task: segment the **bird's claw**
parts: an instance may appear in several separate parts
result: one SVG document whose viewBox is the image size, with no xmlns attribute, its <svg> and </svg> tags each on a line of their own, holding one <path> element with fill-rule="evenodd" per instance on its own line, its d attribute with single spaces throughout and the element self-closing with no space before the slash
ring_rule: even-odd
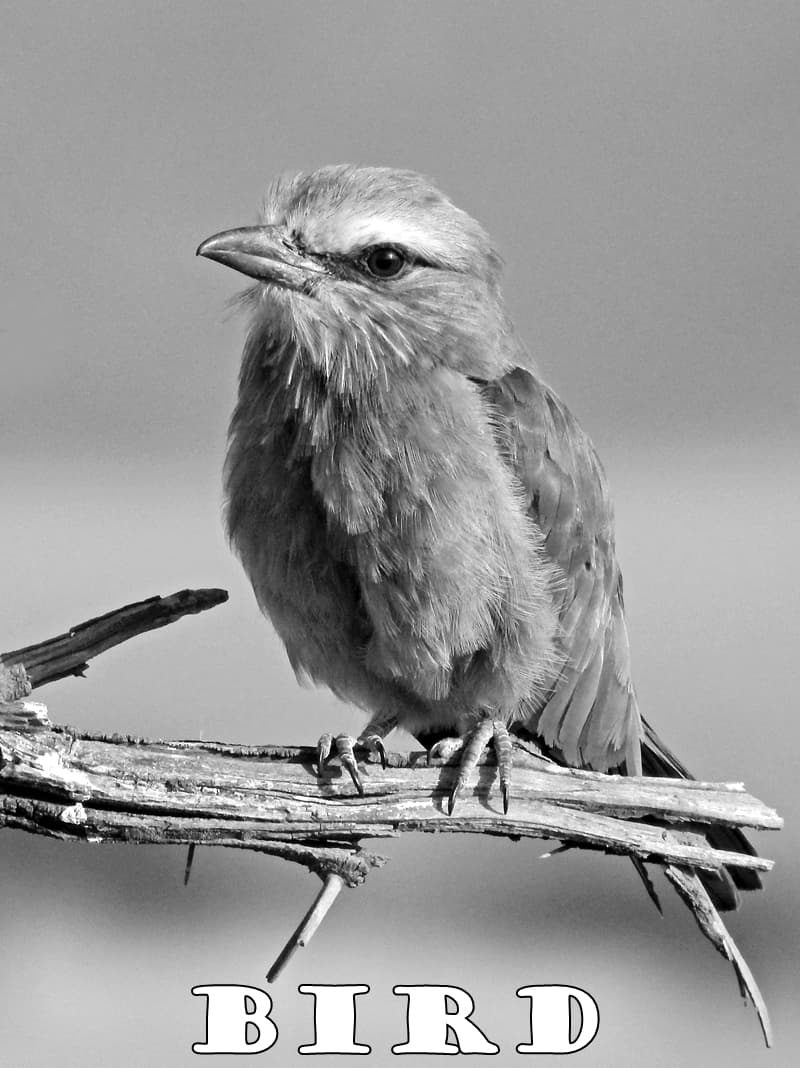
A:
<svg viewBox="0 0 800 1068">
<path fill-rule="evenodd" d="M 353 738 L 349 735 L 341 734 L 335 738 L 336 755 L 338 756 L 341 764 L 348 772 L 355 787 L 360 797 L 364 797 L 364 789 L 358 769 L 353 747 L 355 743 Z"/>
<path fill-rule="evenodd" d="M 356 743 L 356 747 L 363 747 L 372 752 L 377 752 L 380 759 L 382 769 L 386 770 L 388 763 L 387 752 L 382 737 L 378 734 L 374 733 L 371 733 L 360 736 Z"/>
<path fill-rule="evenodd" d="M 464 747 L 465 743 L 465 737 L 448 737 L 439 740 L 427 751 L 427 763 L 430 767 L 431 759 L 440 759 L 447 761 Z"/>
<path fill-rule="evenodd" d="M 492 743 L 495 753 L 498 769 L 498 773 L 504 814 L 508 815 L 510 795 L 510 782 L 513 757 L 513 747 L 509 732 L 505 724 L 500 721 L 493 721 Z"/>
<path fill-rule="evenodd" d="M 386 748 L 381 737 L 374 733 L 363 735 L 357 739 L 345 734 L 334 736 L 326 733 L 320 737 L 317 746 L 317 775 L 321 777 L 325 766 L 331 759 L 338 758 L 342 766 L 348 773 L 359 795 L 363 797 L 365 793 L 354 750 L 358 748 L 363 748 L 371 752 L 376 752 L 385 771 L 388 762 Z"/>
<path fill-rule="evenodd" d="M 321 777 L 325 765 L 330 758 L 333 741 L 333 736 L 327 732 L 319 738 L 317 745 L 317 775 Z"/>
<path fill-rule="evenodd" d="M 499 720 L 485 719 L 463 737 L 442 739 L 431 748 L 428 755 L 428 763 L 433 758 L 447 758 L 462 750 L 457 778 L 450 791 L 447 804 L 448 815 L 452 815 L 458 798 L 470 774 L 477 765 L 482 754 L 491 741 L 496 755 L 504 815 L 509 812 L 511 771 L 513 752 L 511 738 L 505 723 Z"/>
</svg>

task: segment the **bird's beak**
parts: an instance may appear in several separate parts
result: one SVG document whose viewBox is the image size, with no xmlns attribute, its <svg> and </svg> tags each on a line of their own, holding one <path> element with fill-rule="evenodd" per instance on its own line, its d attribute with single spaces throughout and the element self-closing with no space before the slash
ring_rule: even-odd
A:
<svg viewBox="0 0 800 1068">
<path fill-rule="evenodd" d="M 310 280 L 310 276 L 322 274 L 324 270 L 320 265 L 299 253 L 285 238 L 285 233 L 280 227 L 259 226 L 233 229 L 218 233 L 201 243 L 196 254 L 219 262 L 258 280 L 293 289 L 306 289 Z"/>
</svg>

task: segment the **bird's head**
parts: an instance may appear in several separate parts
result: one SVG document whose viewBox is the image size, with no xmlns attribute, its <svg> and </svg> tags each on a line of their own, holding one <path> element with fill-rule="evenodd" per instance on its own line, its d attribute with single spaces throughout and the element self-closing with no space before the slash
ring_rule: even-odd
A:
<svg viewBox="0 0 800 1068">
<path fill-rule="evenodd" d="M 267 191 L 262 224 L 218 233 L 198 246 L 198 255 L 221 262 L 256 280 L 245 299 L 255 310 L 249 345 L 275 353 L 294 347 L 304 362 L 351 394 L 379 376 L 386 381 L 393 369 L 412 368 L 416 375 L 433 366 L 447 366 L 481 378 L 499 372 L 508 361 L 513 342 L 499 291 L 500 260 L 482 227 L 419 174 L 387 168 L 338 165 L 276 179 Z"/>
</svg>

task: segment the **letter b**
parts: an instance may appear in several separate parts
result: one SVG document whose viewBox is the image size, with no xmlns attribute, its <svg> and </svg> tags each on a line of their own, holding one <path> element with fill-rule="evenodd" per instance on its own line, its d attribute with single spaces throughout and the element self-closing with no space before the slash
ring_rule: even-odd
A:
<svg viewBox="0 0 800 1068">
<path fill-rule="evenodd" d="M 278 1029 L 269 1017 L 272 1006 L 271 998 L 264 990 L 248 986 L 233 984 L 216 984 L 192 987 L 192 995 L 207 997 L 206 1024 L 206 1042 L 192 1044 L 193 1053 L 204 1054 L 228 1053 L 232 1054 L 259 1053 L 268 1050 L 277 1041 Z M 248 1042 L 248 1033 L 255 1035 Z"/>
</svg>

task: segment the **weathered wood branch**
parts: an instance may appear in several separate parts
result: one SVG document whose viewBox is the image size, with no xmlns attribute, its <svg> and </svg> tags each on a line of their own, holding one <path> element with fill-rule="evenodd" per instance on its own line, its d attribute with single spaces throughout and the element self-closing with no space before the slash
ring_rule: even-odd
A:
<svg viewBox="0 0 800 1068">
<path fill-rule="evenodd" d="M 387 859 L 362 848 L 363 839 L 392 837 L 405 832 L 480 833 L 518 838 L 552 838 L 573 846 L 629 855 L 639 864 L 652 861 L 663 867 L 706 936 L 734 966 L 743 991 L 753 1000 L 769 1045 L 769 1021 L 758 987 L 695 873 L 699 870 L 716 871 L 728 864 L 767 872 L 773 863 L 761 857 L 713 849 L 702 833 L 715 825 L 777 830 L 783 824 L 776 812 L 746 793 L 742 784 L 622 777 L 564 768 L 525 748 L 516 755 L 511 813 L 503 816 L 493 761 L 481 763 L 473 789 L 462 794 L 455 815 L 447 815 L 447 799 L 458 768 L 426 765 L 425 754 L 389 754 L 386 770 L 371 756 L 362 773 L 366 795 L 357 797 L 348 776 L 336 766 L 317 776 L 315 749 L 273 746 L 249 747 L 204 741 L 168 741 L 87 733 L 50 723 L 45 706 L 24 698 L 32 686 L 81 671 L 89 657 L 133 635 L 225 600 L 225 591 L 184 591 L 169 598 L 152 598 L 74 628 L 68 635 L 0 657 L 0 825 L 71 840 L 227 846 L 261 851 L 303 864 L 324 879 L 323 889 L 269 973 L 272 980 L 295 949 L 310 938 L 342 885 L 356 886 Z"/>
<path fill-rule="evenodd" d="M 554 838 L 577 846 L 619 853 L 663 865 L 705 934 L 734 967 L 743 990 L 752 998 L 769 1043 L 769 1021 L 759 989 L 696 875 L 695 869 L 717 870 L 726 863 L 766 871 L 773 863 L 763 858 L 713 849 L 697 831 L 714 824 L 776 830 L 783 823 L 774 811 L 745 792 L 742 785 L 661 779 L 635 779 L 562 768 L 534 756 L 517 761 L 512 812 L 504 817 L 493 783 L 496 771 L 492 764 L 481 764 L 475 789 L 462 797 L 455 815 L 446 815 L 447 800 L 457 767 L 426 767 L 425 754 L 389 754 L 386 770 L 371 762 L 364 772 L 365 797 L 355 796 L 349 777 L 334 767 L 318 778 L 312 748 L 235 746 L 211 742 L 169 741 L 91 734 L 51 724 L 44 705 L 29 700 L 0 704 L 0 825 L 65 839 L 224 846 L 258 850 L 306 865 L 326 880 L 322 891 L 269 972 L 273 980 L 297 947 L 306 943 L 343 884 L 356 886 L 386 858 L 361 848 L 362 839 L 391 837 L 404 832 L 483 833 L 512 837 Z"/>
<path fill-rule="evenodd" d="M 745 792 L 741 784 L 718 784 L 662 779 L 636 779 L 562 768 L 543 760 L 516 763 L 512 812 L 504 817 L 499 798 L 489 799 L 496 769 L 489 762 L 481 765 L 474 791 L 463 796 L 453 817 L 446 814 L 446 800 L 458 767 L 426 767 L 424 754 L 390 754 L 387 770 L 371 762 L 364 774 L 365 797 L 355 795 L 349 777 L 330 767 L 321 779 L 315 773 L 313 748 L 230 746 L 214 742 L 166 741 L 87 734 L 50 723 L 43 705 L 25 701 L 0 705 L 0 811 L 5 824 L 60 837 L 180 844 L 222 845 L 265 850 L 284 844 L 357 850 L 362 839 L 392 837 L 404 832 L 483 833 L 513 837 L 555 838 L 580 846 L 637 856 L 642 860 L 717 870 L 729 863 L 766 872 L 773 864 L 767 859 L 715 849 L 680 830 L 718 824 L 774 829 L 782 824 L 775 812 Z"/>
<path fill-rule="evenodd" d="M 220 589 L 185 590 L 164 597 L 156 596 L 130 604 L 72 627 L 66 633 L 30 646 L 0 654 L 0 700 L 9 700 L 27 695 L 35 687 L 72 675 L 83 675 L 88 668 L 88 661 L 102 652 L 142 633 L 165 626 L 188 614 L 195 614 L 216 606 L 228 600 L 227 591 Z"/>
</svg>

